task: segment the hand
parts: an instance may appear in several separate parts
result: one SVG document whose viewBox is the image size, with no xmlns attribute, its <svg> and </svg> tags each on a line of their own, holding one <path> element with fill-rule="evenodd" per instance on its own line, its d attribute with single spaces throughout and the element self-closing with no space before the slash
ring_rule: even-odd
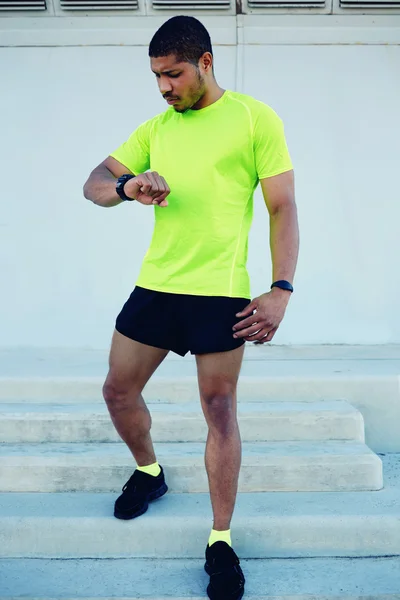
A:
<svg viewBox="0 0 400 600">
<path fill-rule="evenodd" d="M 244 338 L 245 341 L 252 341 L 261 344 L 271 341 L 275 334 L 284 316 L 291 292 L 277 288 L 273 288 L 270 292 L 263 294 L 251 301 L 246 308 L 235 316 L 240 317 L 247 317 L 236 324 L 233 328 L 235 338 Z"/>
<path fill-rule="evenodd" d="M 157 205 L 163 207 L 169 206 L 166 198 L 170 191 L 165 179 L 156 172 L 147 172 L 130 179 L 124 184 L 124 191 L 127 196 L 134 199 L 139 202 L 146 205 Z"/>
</svg>

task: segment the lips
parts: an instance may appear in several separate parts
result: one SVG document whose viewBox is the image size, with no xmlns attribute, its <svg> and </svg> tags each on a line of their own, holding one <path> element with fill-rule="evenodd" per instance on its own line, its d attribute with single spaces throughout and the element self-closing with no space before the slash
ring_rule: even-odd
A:
<svg viewBox="0 0 400 600">
<path fill-rule="evenodd" d="M 177 98 L 169 97 L 171 98 L 166 98 L 166 100 L 168 104 L 172 104 L 178 101 L 178 98 Z"/>
</svg>

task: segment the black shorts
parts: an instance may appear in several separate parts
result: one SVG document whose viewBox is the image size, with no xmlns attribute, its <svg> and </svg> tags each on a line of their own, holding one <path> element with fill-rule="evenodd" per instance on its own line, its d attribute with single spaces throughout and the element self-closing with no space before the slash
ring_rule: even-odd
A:
<svg viewBox="0 0 400 600">
<path fill-rule="evenodd" d="M 234 339 L 232 327 L 244 317 L 236 318 L 236 313 L 241 311 L 250 301 L 249 299 L 211 296 L 201 296 L 160 292 L 146 289 L 137 286 L 132 293 L 122 309 L 116 320 L 116 330 L 125 336 L 141 343 L 163 349 L 170 350 L 182 356 L 189 351 L 193 354 L 202 354 L 228 351 L 239 347 L 244 344 L 243 339 Z"/>
</svg>

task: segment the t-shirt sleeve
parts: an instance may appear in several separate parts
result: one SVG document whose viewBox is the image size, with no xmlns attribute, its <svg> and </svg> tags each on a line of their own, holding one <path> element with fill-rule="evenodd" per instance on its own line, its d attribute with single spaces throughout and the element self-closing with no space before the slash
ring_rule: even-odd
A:
<svg viewBox="0 0 400 600">
<path fill-rule="evenodd" d="M 263 103 L 255 118 L 253 130 L 253 136 L 255 160 L 257 175 L 260 180 L 266 178 L 291 170 L 293 167 L 285 137 L 283 122 L 273 109 Z"/>
<path fill-rule="evenodd" d="M 125 166 L 136 175 L 137 175 L 146 171 L 150 168 L 150 141 L 151 119 L 141 125 L 131 134 L 129 138 L 114 151 L 110 155 Z"/>
</svg>

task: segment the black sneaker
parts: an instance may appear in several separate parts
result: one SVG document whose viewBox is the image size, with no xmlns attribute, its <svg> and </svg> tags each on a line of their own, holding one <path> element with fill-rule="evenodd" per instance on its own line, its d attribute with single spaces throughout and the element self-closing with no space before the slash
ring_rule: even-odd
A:
<svg viewBox="0 0 400 600">
<path fill-rule="evenodd" d="M 157 499 L 166 493 L 168 488 L 165 482 L 164 473 L 161 466 L 161 471 L 157 477 L 145 473 L 136 469 L 133 474 L 122 489 L 123 493 L 117 499 L 115 503 L 114 514 L 116 518 L 127 520 L 137 517 L 143 514 L 147 511 L 150 501 Z"/>
<path fill-rule="evenodd" d="M 211 546 L 207 545 L 206 552 L 206 557 L 205 570 L 210 577 L 210 582 L 207 588 L 207 594 L 211 600 L 239 600 L 243 597 L 244 591 L 245 578 L 241 569 L 239 559 L 233 549 L 226 542 L 218 541 Z"/>
</svg>

